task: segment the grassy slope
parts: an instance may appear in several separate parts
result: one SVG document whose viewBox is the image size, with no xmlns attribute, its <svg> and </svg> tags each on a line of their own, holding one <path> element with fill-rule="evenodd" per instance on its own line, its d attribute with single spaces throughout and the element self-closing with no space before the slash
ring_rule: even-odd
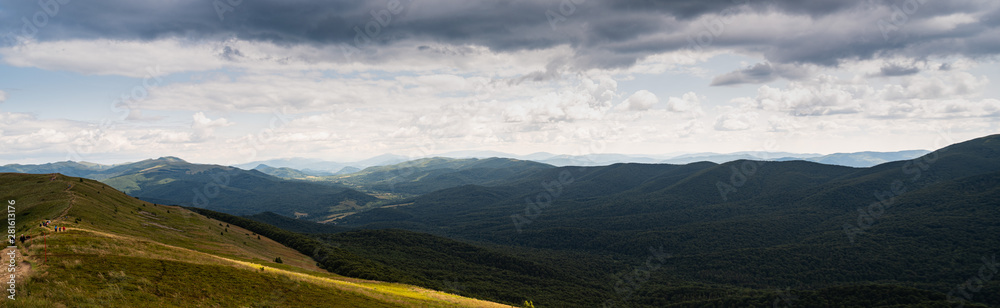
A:
<svg viewBox="0 0 1000 308">
<path fill-rule="evenodd" d="M 33 237 L 19 248 L 33 268 L 21 281 L 16 307 L 70 307 L 147 306 L 169 307 L 216 306 L 246 307 L 287 306 L 401 307 L 501 306 L 405 285 L 345 278 L 327 273 L 317 268 L 312 259 L 264 237 L 258 238 L 249 231 L 212 220 L 178 207 L 155 205 L 137 200 L 98 182 L 57 175 L 0 174 L 0 185 L 4 200 L 16 199 L 18 232 Z M 38 224 L 46 219 L 53 219 L 53 224 L 69 227 L 68 232 L 52 233 L 50 228 L 41 228 Z M 283 264 L 272 263 L 274 257 L 281 257 Z"/>
</svg>

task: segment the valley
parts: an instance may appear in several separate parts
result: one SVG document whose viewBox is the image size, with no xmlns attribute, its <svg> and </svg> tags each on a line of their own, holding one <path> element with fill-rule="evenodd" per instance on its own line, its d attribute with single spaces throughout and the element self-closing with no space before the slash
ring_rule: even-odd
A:
<svg viewBox="0 0 1000 308">
<path fill-rule="evenodd" d="M 296 290 L 275 291 L 300 300 L 312 298 L 305 290 L 331 288 L 352 299 L 375 298 L 402 305 L 463 305 L 479 300 L 518 306 L 555 307 L 690 307 L 713 306 L 824 306 L 834 303 L 863 306 L 942 306 L 960 301 L 973 308 L 1000 304 L 1000 281 L 985 278 L 975 296 L 956 297 L 953 290 L 981 267 L 989 271 L 1000 243 L 1000 210 L 1000 134 L 957 143 L 913 159 L 860 168 L 801 161 L 763 161 L 699 162 L 679 165 L 624 163 L 601 166 L 555 166 L 513 159 L 426 159 L 369 168 L 354 173 L 302 179 L 283 179 L 252 170 L 189 163 L 176 158 L 164 158 L 99 170 L 104 183 L 59 175 L 6 174 L 8 191 L 39 191 L 28 212 L 44 210 L 69 227 L 67 232 L 47 236 L 49 252 L 39 252 L 36 239 L 29 241 L 28 257 L 39 254 L 71 258 L 53 267 L 32 268 L 73 272 L 92 262 L 105 265 L 89 271 L 90 279 L 131 282 L 109 289 L 88 289 L 103 298 L 115 298 L 114 288 L 153 289 L 162 302 L 171 303 L 166 294 L 188 294 L 157 283 L 166 268 L 192 267 L 240 276 L 233 268 L 270 277 L 253 283 L 273 284 L 272 278 L 296 282 Z M 131 280 L 113 272 L 114 267 L 149 273 Z"/>
</svg>

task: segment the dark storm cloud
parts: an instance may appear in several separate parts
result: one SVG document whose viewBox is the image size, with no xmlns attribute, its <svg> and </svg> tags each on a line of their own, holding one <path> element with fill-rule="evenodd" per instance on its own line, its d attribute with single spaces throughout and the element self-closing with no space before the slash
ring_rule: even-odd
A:
<svg viewBox="0 0 1000 308">
<path fill-rule="evenodd" d="M 567 62 L 576 69 L 627 67 L 652 54 L 685 49 L 730 49 L 763 55 L 772 64 L 805 63 L 834 66 L 845 60 L 866 59 L 892 55 L 914 56 L 951 55 L 990 56 L 1000 52 L 997 5 L 982 1 L 868 0 L 846 1 L 741 0 L 617 1 L 581 0 L 516 1 L 401 0 L 393 8 L 390 1 L 215 0 L 136 1 L 114 0 L 46 0 L 38 1 L 0 0 L 0 35 L 8 34 L 0 44 L 11 44 L 10 34 L 28 36 L 38 40 L 95 39 L 151 40 L 160 38 L 213 39 L 235 38 L 286 44 L 346 45 L 364 48 L 401 40 L 455 45 L 482 45 L 499 52 L 546 48 L 566 43 L 574 49 L 576 57 Z M 947 16 L 954 13 L 982 14 L 981 20 L 942 31 L 912 26 L 934 17 Z M 768 80 L 766 72 L 746 71 L 718 80 L 719 85 Z M 753 24 L 732 24 L 725 16 L 737 13 L 779 14 L 779 18 L 758 21 Z M 768 28 L 769 24 L 802 17 L 812 20 L 814 24 L 795 28 Z M 767 30 L 751 35 L 738 30 L 755 28 Z"/>
<path fill-rule="evenodd" d="M 767 63 L 760 63 L 742 70 L 731 72 L 714 78 L 711 84 L 713 86 L 733 85 L 751 83 L 766 83 L 777 79 L 778 75 L 772 66 Z"/>
<path fill-rule="evenodd" d="M 749 67 L 715 77 L 710 85 L 713 86 L 726 86 L 744 84 L 759 84 L 766 83 L 779 79 L 777 78 L 796 79 L 805 77 L 809 75 L 809 70 L 807 67 L 783 64 L 760 63 Z"/>
<path fill-rule="evenodd" d="M 898 64 L 889 64 L 880 68 L 879 76 L 889 77 L 898 76 L 903 76 L 918 74 L 921 70 L 917 67 Z"/>
</svg>

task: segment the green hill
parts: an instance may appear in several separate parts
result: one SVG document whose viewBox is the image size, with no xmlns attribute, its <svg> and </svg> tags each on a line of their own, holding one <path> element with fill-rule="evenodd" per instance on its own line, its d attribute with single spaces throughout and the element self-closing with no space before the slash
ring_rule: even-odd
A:
<svg viewBox="0 0 1000 308">
<path fill-rule="evenodd" d="M 491 186 L 461 186 L 432 192 L 395 205 L 337 219 L 338 225 L 371 228 L 398 228 L 536 251 L 573 265 L 566 253 L 612 257 L 640 268 L 652 247 L 662 247 L 675 256 L 659 270 L 650 272 L 646 283 L 636 286 L 630 300 L 633 306 L 654 307 L 665 305 L 661 298 L 679 291 L 670 285 L 701 284 L 763 290 L 791 288 L 812 292 L 877 284 L 903 292 L 909 288 L 936 295 L 924 298 L 930 302 L 971 278 L 1000 246 L 1000 134 L 952 145 L 913 160 L 888 163 L 869 168 L 840 167 L 800 161 L 778 162 L 735 161 L 723 164 L 699 163 L 680 166 L 666 165 L 621 164 L 599 167 L 562 167 L 543 170 Z M 1000 306 L 1000 279 L 986 280 L 970 302 Z M 729 292 L 707 291 L 706 299 L 719 300 L 733 295 Z M 629 275 L 627 268 L 614 275 Z"/>
<path fill-rule="evenodd" d="M 536 171 L 553 168 L 549 165 L 530 161 L 502 158 L 472 159 L 459 159 L 435 157 L 409 161 L 393 165 L 370 167 L 355 173 L 326 177 L 326 180 L 370 191 L 409 195 L 415 195 L 427 193 L 437 190 L 469 184 L 476 184 L 483 185 L 500 182 Z"/>
<path fill-rule="evenodd" d="M 175 157 L 163 157 L 112 166 L 85 163 L 63 162 L 38 165 L 9 165 L 0 167 L 0 171 L 41 174 L 60 173 L 102 181 L 117 189 L 150 202 L 158 203 L 201 207 L 236 214 L 253 214 L 270 211 L 289 216 L 303 216 L 319 220 L 331 215 L 355 211 L 379 200 L 374 197 L 334 183 L 321 183 L 282 179 L 254 170 L 246 171 L 238 168 L 207 164 L 193 164 Z"/>
<path fill-rule="evenodd" d="M 180 207 L 159 205 L 138 200 L 99 182 L 56 174 L 38 175 L 2 173 L 0 179 L 4 200 L 14 200 L 17 234 L 31 237 L 18 245 L 17 301 L 4 301 L 4 306 L 25 307 L 373 307 L 483 307 L 499 305 L 405 285 L 347 278 L 324 272 L 312 258 L 244 228 L 208 218 Z M 67 227 L 65 232 L 53 232 L 53 226 Z M 39 226 L 45 220 L 51 220 L 50 227 Z"/>
<path fill-rule="evenodd" d="M 0 166 L 0 172 L 19 173 L 42 174 L 58 173 L 71 176 L 90 178 L 95 175 L 101 174 L 112 166 L 87 163 L 82 163 L 69 161 L 63 162 L 49 163 L 37 165 L 28 165 L 12 164 Z"/>
<path fill-rule="evenodd" d="M 272 176 L 273 176 L 285 179 L 313 179 L 318 178 L 318 176 L 302 171 L 296 169 L 285 167 L 273 167 L 263 164 L 261 164 L 252 169 Z"/>
<path fill-rule="evenodd" d="M 377 201 L 375 197 L 350 189 L 339 186 L 281 179 L 253 170 L 248 171 L 232 167 L 188 163 L 175 158 L 161 158 L 110 169 L 123 174 L 102 181 L 131 195 L 150 202 L 199 207 L 235 214 L 254 214 L 267 211 L 271 211 L 290 216 L 301 216 L 318 217 L 338 212 L 338 207 L 342 207 L 346 204 L 361 205 Z"/>
</svg>

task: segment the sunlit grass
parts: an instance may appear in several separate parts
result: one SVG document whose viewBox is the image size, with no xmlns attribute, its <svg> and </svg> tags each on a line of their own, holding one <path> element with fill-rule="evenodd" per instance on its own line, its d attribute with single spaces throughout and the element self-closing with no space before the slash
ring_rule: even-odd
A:
<svg viewBox="0 0 1000 308">
<path fill-rule="evenodd" d="M 34 266 L 29 276 L 21 280 L 18 301 L 4 302 L 4 306 L 20 307 L 398 307 L 502 306 L 411 286 L 340 277 L 321 270 L 311 258 L 250 231 L 213 220 L 178 207 L 152 204 L 135 199 L 98 182 L 63 176 L 0 174 L 0 182 L 9 198 L 17 200 L 19 231 L 33 238 L 20 248 Z M 69 231 L 53 233 L 51 225 L 67 227 Z M 52 220 L 50 227 L 39 227 L 39 223 L 48 219 Z M 284 264 L 272 262 L 278 256 Z"/>
</svg>

